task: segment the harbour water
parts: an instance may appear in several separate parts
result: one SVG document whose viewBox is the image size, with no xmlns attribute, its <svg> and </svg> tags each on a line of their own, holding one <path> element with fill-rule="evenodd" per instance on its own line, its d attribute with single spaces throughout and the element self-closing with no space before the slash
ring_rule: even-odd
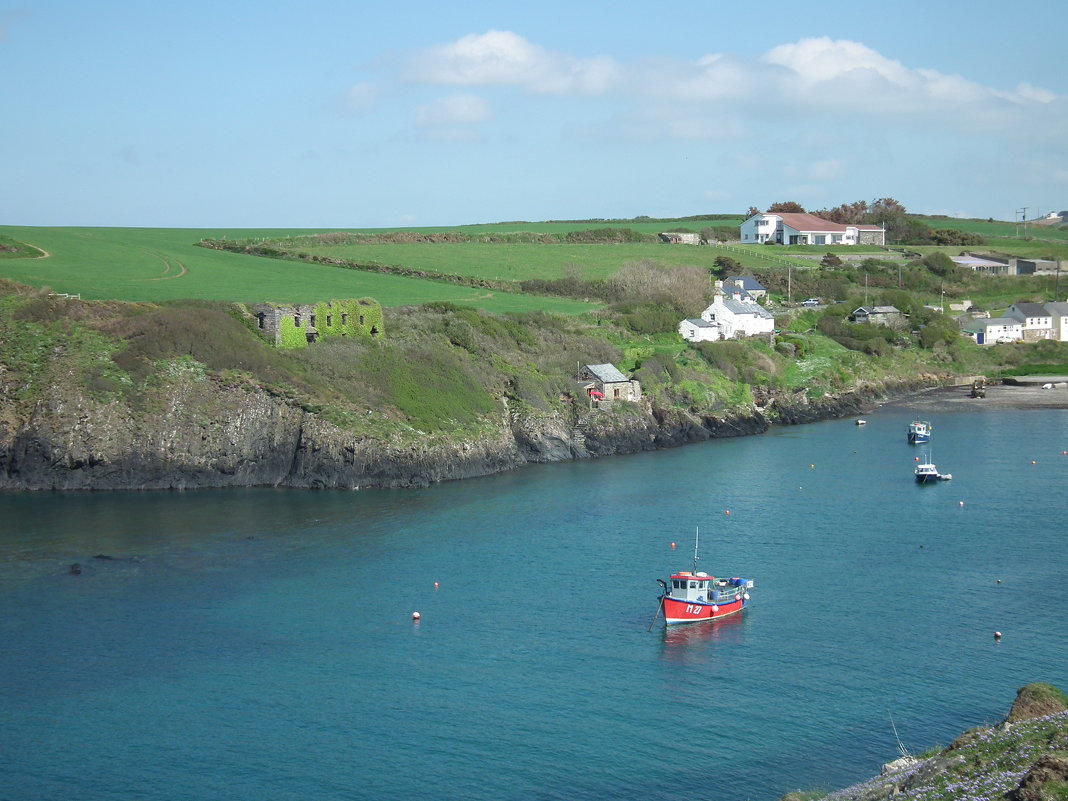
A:
<svg viewBox="0 0 1068 801">
<path fill-rule="evenodd" d="M 640 455 L 546 466 L 414 491 L 309 492 L 276 490 L 0 495 L 0 799 L 496 799 L 774 799 L 794 789 L 834 789 L 866 778 L 899 754 L 894 732 L 913 754 L 1004 716 L 1019 686 L 1037 680 L 1068 688 L 1068 538 L 1064 521 L 1068 457 L 1068 413 L 1057 411 L 924 413 L 935 427 L 929 447 L 906 444 L 909 408 L 891 405 L 867 416 L 865 427 L 843 420 Z M 692 566 L 694 532 L 701 527 L 701 571 L 755 579 L 751 609 L 722 623 L 666 628 L 656 620 L 658 579 Z M 917 487 L 911 470 L 925 449 L 952 481 Z"/>
</svg>

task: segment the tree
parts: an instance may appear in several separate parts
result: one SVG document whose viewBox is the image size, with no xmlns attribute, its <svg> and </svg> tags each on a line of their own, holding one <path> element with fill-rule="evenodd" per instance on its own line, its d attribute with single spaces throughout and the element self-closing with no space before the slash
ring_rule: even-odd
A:
<svg viewBox="0 0 1068 801">
<path fill-rule="evenodd" d="M 760 210 L 753 206 L 750 206 L 747 211 L 745 216 L 746 220 L 751 218 L 762 213 Z"/>
<path fill-rule="evenodd" d="M 742 265 L 736 260 L 728 256 L 721 255 L 714 258 L 712 272 L 714 277 L 722 280 L 731 275 L 736 275 L 740 273 L 742 269 Z"/>
<path fill-rule="evenodd" d="M 821 259 L 821 265 L 827 269 L 835 269 L 841 267 L 843 263 L 840 257 L 833 253 L 829 252 Z"/>
<path fill-rule="evenodd" d="M 805 213 L 805 209 L 799 204 L 795 202 L 790 201 L 786 202 L 777 202 L 768 207 L 768 213 Z"/>
</svg>

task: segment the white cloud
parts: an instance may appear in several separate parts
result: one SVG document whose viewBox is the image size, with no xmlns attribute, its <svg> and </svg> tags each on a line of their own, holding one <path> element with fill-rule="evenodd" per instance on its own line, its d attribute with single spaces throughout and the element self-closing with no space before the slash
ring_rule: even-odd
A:
<svg viewBox="0 0 1068 801">
<path fill-rule="evenodd" d="M 907 87 L 912 83 L 912 75 L 899 62 L 888 59 L 860 43 L 849 41 L 835 41 L 825 37 L 804 39 L 796 43 L 778 46 L 767 52 L 763 60 L 767 63 L 786 67 L 801 81 L 809 85 L 827 82 L 857 71 L 870 72 L 895 85 Z"/>
<path fill-rule="evenodd" d="M 605 57 L 581 59 L 546 50 L 511 32 L 492 30 L 483 34 L 471 34 L 451 43 L 430 49 L 415 55 L 410 61 L 406 76 L 409 80 L 446 85 L 514 85 L 531 92 L 549 94 L 600 94 L 611 88 L 618 76 L 619 68 L 612 59 Z"/>
<path fill-rule="evenodd" d="M 428 85 L 495 87 L 504 94 L 511 90 L 552 97 L 580 97 L 586 100 L 577 119 L 573 107 L 560 109 L 562 132 L 595 131 L 599 135 L 634 140 L 733 140 L 753 147 L 755 136 L 781 131 L 834 131 L 841 142 L 877 131 L 914 130 L 919 125 L 954 136 L 982 131 L 1008 135 L 1024 126 L 1054 140 L 1068 127 L 1068 97 L 1025 83 L 1006 91 L 927 68 L 909 67 L 858 42 L 815 37 L 773 47 L 757 60 L 727 53 L 710 53 L 694 60 L 662 58 L 620 62 L 605 56 L 580 57 L 548 50 L 512 32 L 495 30 L 474 34 L 410 55 L 403 77 L 406 81 Z M 440 125 L 436 120 L 454 116 L 458 125 L 471 125 L 486 113 L 476 102 L 450 100 L 419 109 L 416 120 L 423 129 Z"/>
</svg>

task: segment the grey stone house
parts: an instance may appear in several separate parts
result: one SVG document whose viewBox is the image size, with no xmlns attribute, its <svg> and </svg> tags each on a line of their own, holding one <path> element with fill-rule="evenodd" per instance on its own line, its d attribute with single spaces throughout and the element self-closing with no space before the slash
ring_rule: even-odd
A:
<svg viewBox="0 0 1068 801">
<path fill-rule="evenodd" d="M 596 402 L 610 402 L 615 400 L 638 401 L 641 397 L 640 383 L 627 377 L 612 364 L 583 365 L 579 371 L 578 380 L 588 396 Z"/>
<path fill-rule="evenodd" d="M 849 317 L 857 323 L 884 325 L 891 328 L 900 328 L 904 326 L 906 321 L 905 315 L 895 307 L 891 305 L 862 306 L 856 309 Z"/>
</svg>

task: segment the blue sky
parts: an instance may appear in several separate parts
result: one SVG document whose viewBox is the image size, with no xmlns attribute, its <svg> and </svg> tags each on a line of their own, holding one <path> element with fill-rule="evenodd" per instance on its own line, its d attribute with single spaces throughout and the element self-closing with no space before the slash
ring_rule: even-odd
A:
<svg viewBox="0 0 1068 801">
<path fill-rule="evenodd" d="M 785 3 L 666 2 L 659 5 L 594 2 L 339 2 L 335 0 L 155 3 L 34 0 L 6 5 L 0 0 L 0 224 L 193 227 L 394 227 L 506 221 L 736 213 L 790 199 L 810 210 L 892 196 L 913 212 L 1011 220 L 1068 208 L 1067 3 L 1033 5 L 1027 14 L 1005 2 Z"/>
</svg>

